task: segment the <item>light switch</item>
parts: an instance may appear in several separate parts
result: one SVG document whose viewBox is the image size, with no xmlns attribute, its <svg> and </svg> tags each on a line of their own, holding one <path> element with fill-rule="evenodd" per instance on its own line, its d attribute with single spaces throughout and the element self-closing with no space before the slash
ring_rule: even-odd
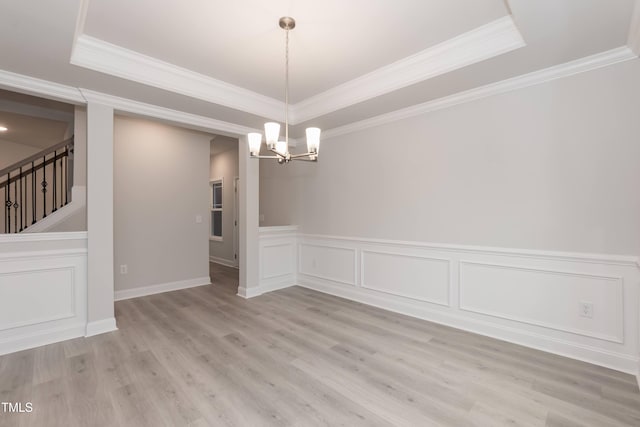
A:
<svg viewBox="0 0 640 427">
<path fill-rule="evenodd" d="M 199 224 L 203 222 L 203 219 L 201 215 L 196 215 L 195 222 Z"/>
</svg>

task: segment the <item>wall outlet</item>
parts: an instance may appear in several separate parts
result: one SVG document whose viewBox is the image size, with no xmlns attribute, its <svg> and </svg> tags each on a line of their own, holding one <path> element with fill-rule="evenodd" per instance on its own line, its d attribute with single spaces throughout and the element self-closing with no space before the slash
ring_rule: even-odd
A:
<svg viewBox="0 0 640 427">
<path fill-rule="evenodd" d="M 593 312 L 594 308 L 593 307 L 593 303 L 587 302 L 580 302 L 579 309 L 579 313 L 580 317 L 593 318 Z"/>
<path fill-rule="evenodd" d="M 195 220 L 195 222 L 199 224 L 203 222 L 203 219 L 201 215 L 196 215 Z"/>
<path fill-rule="evenodd" d="M 265 215 L 264 214 L 260 214 L 259 216 L 259 220 L 260 222 L 264 222 L 265 218 Z"/>
<path fill-rule="evenodd" d="M 128 273 L 128 266 L 125 264 L 121 265 L 120 266 L 120 274 L 122 274 L 124 275 Z"/>
</svg>

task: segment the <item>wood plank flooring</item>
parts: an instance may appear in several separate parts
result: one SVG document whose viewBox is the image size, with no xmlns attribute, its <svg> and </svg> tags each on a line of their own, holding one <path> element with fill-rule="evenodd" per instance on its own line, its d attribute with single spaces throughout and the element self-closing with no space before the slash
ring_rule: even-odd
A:
<svg viewBox="0 0 640 427">
<path fill-rule="evenodd" d="M 281 290 L 247 301 L 236 296 L 237 270 L 211 264 L 213 285 L 118 302 L 115 307 L 119 331 L 86 339 L 82 338 L 0 357 L 0 402 L 32 402 L 34 410 L 29 415 L 0 413 L 0 426 L 385 426 L 389 425 L 408 426 L 640 426 L 640 395 L 635 378 L 622 373 L 430 323 L 298 287 Z"/>
</svg>

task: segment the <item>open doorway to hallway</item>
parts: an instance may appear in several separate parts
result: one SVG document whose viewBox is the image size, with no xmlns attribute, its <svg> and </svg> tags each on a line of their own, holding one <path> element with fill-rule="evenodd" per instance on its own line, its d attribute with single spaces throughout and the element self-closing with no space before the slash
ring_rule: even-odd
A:
<svg viewBox="0 0 640 427">
<path fill-rule="evenodd" d="M 238 139 L 229 137 L 216 135 L 210 140 L 210 179 L 209 183 L 210 205 L 209 230 L 209 256 L 212 284 L 235 283 L 236 289 L 238 281 L 239 252 L 239 154 Z M 235 278 L 231 283 L 227 280 L 231 275 Z"/>
</svg>

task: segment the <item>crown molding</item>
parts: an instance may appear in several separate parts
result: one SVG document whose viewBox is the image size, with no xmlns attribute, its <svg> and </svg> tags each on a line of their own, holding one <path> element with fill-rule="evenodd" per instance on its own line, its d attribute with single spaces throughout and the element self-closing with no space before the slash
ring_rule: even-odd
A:
<svg viewBox="0 0 640 427">
<path fill-rule="evenodd" d="M 511 16 L 507 16 L 357 78 L 290 106 L 290 123 L 294 125 L 305 121 L 381 95 L 524 46 L 524 41 Z M 84 0 L 77 23 L 75 39 L 70 62 L 75 65 L 206 101 L 278 121 L 282 121 L 285 107 L 283 102 L 257 93 L 104 41 L 82 33 L 88 0 Z"/>
<path fill-rule="evenodd" d="M 324 131 L 322 138 L 326 139 L 389 123 L 484 98 L 566 77 L 637 58 L 636 54 L 627 46 L 621 47 L 562 64 L 519 76 L 445 97 L 412 106 Z"/>
<path fill-rule="evenodd" d="M 640 0 L 636 0 L 635 3 L 634 8 L 631 19 L 631 23 L 629 31 L 628 40 L 628 47 L 635 52 L 636 55 L 640 56 Z"/>
<path fill-rule="evenodd" d="M 502 54 L 522 47 L 526 45 L 511 16 L 508 15 L 403 59 L 383 67 L 294 104 L 292 110 L 293 124 L 300 123 L 414 84 Z"/>
<path fill-rule="evenodd" d="M 102 93 L 86 89 L 79 89 L 88 103 L 93 102 L 109 106 L 120 112 L 129 113 L 142 116 L 151 117 L 165 121 L 182 125 L 186 125 L 192 128 L 207 132 L 215 132 L 235 137 L 246 134 L 250 132 L 259 132 L 259 130 L 244 126 L 189 113 L 179 111 L 145 103 Z"/>
<path fill-rule="evenodd" d="M 0 87 L 6 89 L 37 96 L 44 97 L 64 102 L 68 102 L 74 104 L 83 104 L 86 102 L 77 88 L 64 85 L 32 77 L 3 70 L 0 70 Z"/>
<path fill-rule="evenodd" d="M 281 120 L 284 115 L 284 103 L 275 99 L 254 92 L 154 58 L 104 41 L 82 33 L 76 40 L 70 62 L 75 65 L 111 75 L 206 101 L 275 120 Z"/>
</svg>

